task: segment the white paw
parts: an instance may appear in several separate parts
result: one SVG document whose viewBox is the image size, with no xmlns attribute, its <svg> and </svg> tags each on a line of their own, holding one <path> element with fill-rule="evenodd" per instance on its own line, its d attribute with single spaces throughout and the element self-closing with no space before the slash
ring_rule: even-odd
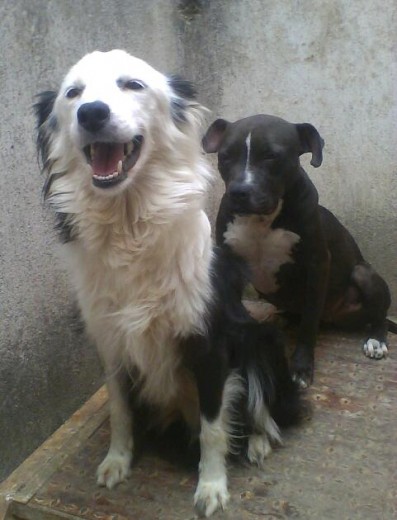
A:
<svg viewBox="0 0 397 520">
<path fill-rule="evenodd" d="M 227 488 L 226 477 L 211 481 L 202 481 L 200 478 L 194 497 L 194 502 L 196 510 L 200 516 L 210 517 L 218 508 L 224 509 L 230 497 Z"/>
<path fill-rule="evenodd" d="M 109 452 L 103 461 L 99 466 L 97 472 L 97 484 L 101 486 L 105 486 L 109 489 L 113 488 L 117 484 L 125 480 L 130 474 L 131 454 L 122 454 Z"/>
<path fill-rule="evenodd" d="M 292 376 L 292 380 L 297 384 L 300 389 L 307 389 L 309 386 L 309 384 L 306 379 L 303 378 L 296 374 L 293 374 Z"/>
<path fill-rule="evenodd" d="M 249 437 L 247 454 L 249 461 L 253 464 L 257 464 L 259 468 L 263 467 L 264 460 L 269 456 L 272 451 L 270 443 L 266 434 L 258 435 L 259 434 L 254 434 Z"/>
<path fill-rule="evenodd" d="M 388 350 L 385 342 L 381 342 L 375 339 L 369 338 L 363 347 L 364 354 L 368 357 L 375 359 L 380 359 L 387 356 Z"/>
</svg>

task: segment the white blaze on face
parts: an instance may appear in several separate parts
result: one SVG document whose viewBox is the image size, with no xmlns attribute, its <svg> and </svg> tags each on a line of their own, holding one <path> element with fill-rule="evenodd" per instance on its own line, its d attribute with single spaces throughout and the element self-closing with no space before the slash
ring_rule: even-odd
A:
<svg viewBox="0 0 397 520">
<path fill-rule="evenodd" d="M 251 144 L 251 133 L 249 133 L 246 139 L 247 157 L 244 173 L 244 183 L 247 184 L 252 184 L 253 180 L 253 174 L 249 167 L 250 160 Z"/>
</svg>

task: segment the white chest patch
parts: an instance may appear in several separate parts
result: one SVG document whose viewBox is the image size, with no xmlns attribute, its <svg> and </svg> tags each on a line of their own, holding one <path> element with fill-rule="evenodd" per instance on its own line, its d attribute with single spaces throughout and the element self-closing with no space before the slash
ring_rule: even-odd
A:
<svg viewBox="0 0 397 520">
<path fill-rule="evenodd" d="M 282 265 L 286 263 L 292 263 L 292 247 L 299 242 L 300 236 L 293 232 L 281 228 L 273 229 L 270 226 L 275 217 L 254 215 L 252 216 L 237 216 L 234 221 L 228 225 L 227 230 L 224 235 L 225 241 L 234 251 L 245 259 L 248 263 L 253 277 L 252 282 L 257 290 L 264 294 L 269 294 L 275 292 L 278 288 L 275 276 Z"/>
</svg>

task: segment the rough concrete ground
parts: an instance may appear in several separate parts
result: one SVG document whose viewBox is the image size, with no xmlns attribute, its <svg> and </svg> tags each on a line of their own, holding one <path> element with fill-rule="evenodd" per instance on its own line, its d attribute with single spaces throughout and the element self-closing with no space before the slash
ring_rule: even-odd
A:
<svg viewBox="0 0 397 520">
<path fill-rule="evenodd" d="M 390 356 L 382 361 L 369 360 L 362 355 L 359 347 L 360 337 L 328 333 L 319 336 L 315 382 L 306 395 L 313 408 L 311 419 L 284 433 L 284 446 L 273 451 L 262 470 L 237 461 L 229 462 L 229 486 L 231 500 L 226 512 L 217 514 L 214 518 L 240 520 L 299 518 L 303 520 L 390 520 L 397 515 L 396 459 L 397 403 L 397 337 L 392 337 Z M 194 470 L 181 469 L 172 462 L 144 453 L 133 467 L 130 479 L 111 491 L 95 486 L 95 469 L 106 453 L 109 437 L 109 427 L 106 419 L 40 488 L 27 506 L 33 510 L 43 508 L 57 515 L 66 513 L 86 520 L 98 519 L 183 520 L 195 518 L 191 503 L 198 476 Z M 25 506 L 18 509 L 18 516 L 27 519 Z"/>
</svg>

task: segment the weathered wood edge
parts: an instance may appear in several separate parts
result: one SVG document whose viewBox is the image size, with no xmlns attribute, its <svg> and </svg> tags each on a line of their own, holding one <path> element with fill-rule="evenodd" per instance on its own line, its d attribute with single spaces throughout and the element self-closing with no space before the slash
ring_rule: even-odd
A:
<svg viewBox="0 0 397 520">
<path fill-rule="evenodd" d="M 61 465 L 66 458 L 82 445 L 83 441 L 91 436 L 105 420 L 108 414 L 107 401 L 107 392 L 104 385 L 78 410 L 50 437 L 39 447 L 4 481 L 0 485 L 0 520 L 4 518 L 11 503 L 26 504 L 35 493 L 51 476 Z"/>
</svg>

